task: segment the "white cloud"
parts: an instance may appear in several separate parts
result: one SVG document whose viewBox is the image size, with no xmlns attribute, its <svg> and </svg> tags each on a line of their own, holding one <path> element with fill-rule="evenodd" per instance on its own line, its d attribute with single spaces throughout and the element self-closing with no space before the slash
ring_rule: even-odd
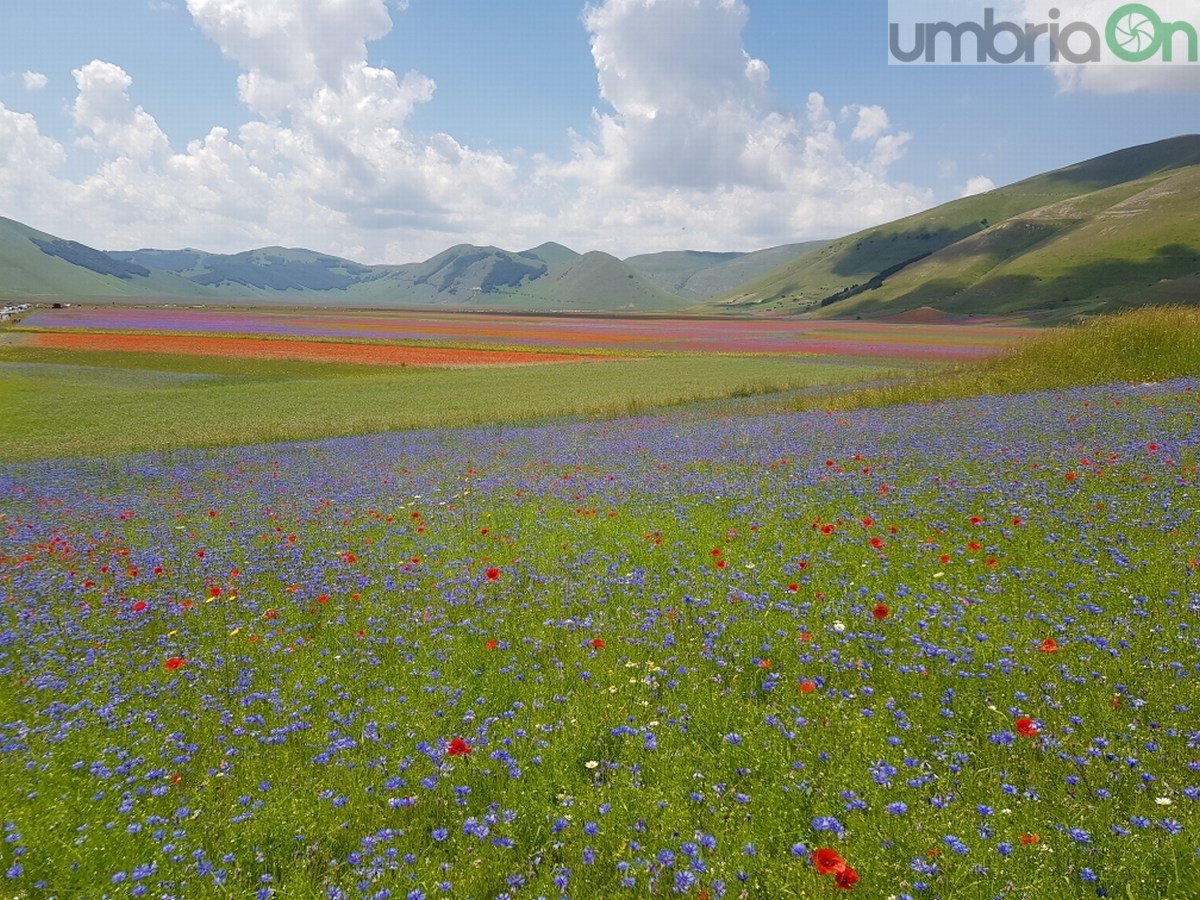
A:
<svg viewBox="0 0 1200 900">
<path fill-rule="evenodd" d="M 106 155 L 142 160 L 168 150 L 168 140 L 153 117 L 141 107 L 132 105 L 127 91 L 134 81 L 120 66 L 98 60 L 94 60 L 73 72 L 78 91 L 72 112 L 75 125 L 88 133 L 79 139 L 80 145 Z"/>
<path fill-rule="evenodd" d="M 960 190 L 959 197 L 966 197 L 988 192 L 995 189 L 996 186 L 992 180 L 985 176 L 975 176 L 968 179 L 966 183 Z"/>
<path fill-rule="evenodd" d="M 196 25 L 246 70 L 239 78 L 240 97 L 252 110 L 269 118 L 280 114 L 291 104 L 305 101 L 321 88 L 339 91 L 348 72 L 366 65 L 366 42 L 384 37 L 393 25 L 384 0 L 197 0 L 186 0 Z"/>
<path fill-rule="evenodd" d="M 913 212 L 933 202 L 929 193 L 890 182 L 886 170 L 902 153 L 909 134 L 893 131 L 885 109 L 861 106 L 851 139 L 864 146 L 850 153 L 820 93 L 810 94 L 805 120 L 772 107 L 766 64 L 747 55 L 740 37 L 749 12 L 743 0 L 608 0 L 585 14 L 602 96 L 613 112 L 595 111 L 595 134 L 590 140 L 576 136 L 573 158 L 564 164 L 544 160 L 539 175 L 546 183 L 573 186 L 557 220 L 565 234 L 590 234 L 595 247 L 616 250 L 633 245 L 650 250 L 679 247 L 684 229 L 690 246 L 743 248 L 831 235 Z"/>
<path fill-rule="evenodd" d="M 48 83 L 48 77 L 43 73 L 26 70 L 22 75 L 23 83 L 26 90 L 34 91 L 44 89 Z"/>
<path fill-rule="evenodd" d="M 66 160 L 66 153 L 58 142 L 41 134 L 33 115 L 12 111 L 0 102 L 0 210 L 11 216 L 24 209 L 37 209 L 41 205 L 54 205 L 48 201 L 59 195 L 60 189 L 52 172 Z"/>
<path fill-rule="evenodd" d="M 408 125 L 415 108 L 433 101 L 437 85 L 426 75 L 369 64 L 366 45 L 391 31 L 395 0 L 186 0 L 194 24 L 241 67 L 238 86 L 247 121 L 214 125 L 203 138 L 174 149 L 156 119 L 134 101 L 136 86 L 128 71 L 97 59 L 74 71 L 78 93 L 70 109 L 79 148 L 96 153 L 90 173 L 74 181 L 53 177 L 68 151 L 39 133 L 35 119 L 0 108 L 0 202 L 27 222 L 105 248 L 194 246 L 227 252 L 270 244 L 307 246 L 370 262 L 419 260 L 459 242 L 491 243 L 516 249 L 554 238 L 582 250 L 603 249 L 620 254 L 685 246 L 709 249 L 746 249 L 842 233 L 931 206 L 932 194 L 891 179 L 889 170 L 911 140 L 878 105 L 851 106 L 836 122 L 819 93 L 811 92 L 803 114 L 780 109 L 772 98 L 768 65 L 746 53 L 740 36 L 750 14 L 744 0 L 607 0 L 585 11 L 601 101 L 588 134 L 576 136 L 568 159 L 513 157 L 470 147 L 448 134 L 416 134 Z M 33 172 L 35 189 L 23 187 L 20 172 Z"/>
<path fill-rule="evenodd" d="M 886 109 L 877 106 L 861 106 L 856 109 L 857 123 L 851 136 L 851 140 L 862 141 L 874 140 L 891 129 L 891 125 Z"/>
</svg>

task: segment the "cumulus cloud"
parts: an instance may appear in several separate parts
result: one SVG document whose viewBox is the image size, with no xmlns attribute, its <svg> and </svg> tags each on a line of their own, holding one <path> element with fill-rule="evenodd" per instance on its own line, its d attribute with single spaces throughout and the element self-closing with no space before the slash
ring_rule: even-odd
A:
<svg viewBox="0 0 1200 900">
<path fill-rule="evenodd" d="M 577 186 L 561 212 L 560 224 L 583 233 L 591 222 L 601 223 L 613 246 L 635 234 L 638 245 L 652 250 L 678 246 L 684 228 L 693 244 L 707 247 L 758 246 L 832 234 L 914 211 L 933 202 L 929 194 L 889 180 L 886 170 L 899 157 L 911 135 L 894 131 L 884 108 L 859 106 L 850 140 L 859 146 L 850 151 L 820 93 L 811 93 L 803 116 L 775 108 L 769 89 L 769 67 L 746 52 L 740 35 L 750 13 L 742 0 L 608 0 L 585 13 L 602 98 L 612 110 L 594 112 L 595 134 L 576 138 L 573 156 L 567 163 L 544 162 L 539 176 L 548 183 L 571 182 Z"/>
<path fill-rule="evenodd" d="M 985 176 L 975 176 L 968 179 L 967 183 L 960 189 L 959 197 L 966 197 L 988 192 L 995 189 L 996 186 L 992 180 Z"/>
<path fill-rule="evenodd" d="M 23 84 L 26 90 L 34 91 L 44 89 L 48 83 L 48 77 L 43 73 L 26 70 L 22 75 Z"/>
<path fill-rule="evenodd" d="M 37 210 L 35 221 L 73 238 L 106 247 L 187 245 L 229 251 L 270 244 L 304 245 L 370 262 L 415 261 L 464 240 L 517 248 L 551 240 L 620 254 L 682 247 L 746 249 L 841 233 L 931 206 L 933 196 L 889 176 L 910 139 L 879 105 L 847 106 L 836 119 L 816 91 L 801 111 L 782 109 L 771 94 L 769 66 L 746 52 L 741 35 L 750 13 L 744 0 L 606 0 L 586 8 L 583 19 L 596 67 L 599 105 L 587 134 L 577 134 L 567 158 L 513 157 L 470 147 L 448 134 L 418 134 L 408 125 L 415 109 L 434 100 L 437 86 L 429 76 L 370 63 L 367 46 L 390 31 L 403 2 L 377 0 L 186 0 L 193 21 L 240 69 L 238 88 L 246 120 L 213 125 L 204 137 L 175 148 L 152 115 L 136 103 L 137 86 L 129 73 L 113 62 L 94 60 L 74 71 L 77 95 L 69 111 L 77 134 L 73 149 L 96 153 L 91 172 L 75 182 L 53 176 L 70 151 L 39 134 L 33 118 L 0 108 L 0 165 L 0 199 L 25 198 L 4 208 Z M 39 200 L 10 172 L 34 171 Z"/>
<path fill-rule="evenodd" d="M 64 185 L 53 173 L 66 161 L 66 151 L 58 142 L 42 134 L 34 117 L 30 114 L 13 111 L 0 102 L 0 210 L 5 215 L 20 218 L 24 210 L 40 210 L 51 214 L 38 218 L 47 227 L 66 224 L 68 219 L 57 217 L 54 211 L 60 207 L 56 201 L 65 194 Z"/>
<path fill-rule="evenodd" d="M 80 145 L 107 155 L 142 160 L 168 150 L 168 140 L 153 117 L 140 106 L 134 107 L 127 92 L 134 81 L 120 66 L 94 59 L 86 65 L 73 71 L 78 90 L 72 113 L 75 125 L 87 133 L 79 139 Z"/>
<path fill-rule="evenodd" d="M 871 141 L 890 130 L 891 124 L 886 110 L 879 106 L 860 106 L 853 111 L 857 118 L 857 123 L 851 135 L 851 139 L 857 141 Z M 846 113 L 853 112 L 847 108 Z"/>
</svg>

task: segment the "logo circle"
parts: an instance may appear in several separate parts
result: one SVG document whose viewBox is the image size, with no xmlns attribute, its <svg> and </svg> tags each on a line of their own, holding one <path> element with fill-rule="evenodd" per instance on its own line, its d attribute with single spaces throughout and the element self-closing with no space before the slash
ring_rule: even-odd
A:
<svg viewBox="0 0 1200 900">
<path fill-rule="evenodd" d="M 1118 8 L 1109 18 L 1106 28 L 1106 39 L 1111 52 L 1120 59 L 1127 62 L 1144 62 L 1157 54 L 1162 44 L 1163 21 L 1157 12 L 1147 5 L 1139 3 L 1131 3 Z"/>
</svg>

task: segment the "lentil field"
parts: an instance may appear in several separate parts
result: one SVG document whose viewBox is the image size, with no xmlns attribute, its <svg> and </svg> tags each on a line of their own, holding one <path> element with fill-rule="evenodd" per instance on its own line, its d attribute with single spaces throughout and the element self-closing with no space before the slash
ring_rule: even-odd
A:
<svg viewBox="0 0 1200 900">
<path fill-rule="evenodd" d="M 0 886 L 14 897 L 789 898 L 1197 897 L 1200 893 L 1200 487 L 1200 379 L 1182 378 L 850 411 L 739 415 L 697 411 L 532 427 L 433 429 L 306 442 L 9 463 L 0 468 Z"/>
</svg>

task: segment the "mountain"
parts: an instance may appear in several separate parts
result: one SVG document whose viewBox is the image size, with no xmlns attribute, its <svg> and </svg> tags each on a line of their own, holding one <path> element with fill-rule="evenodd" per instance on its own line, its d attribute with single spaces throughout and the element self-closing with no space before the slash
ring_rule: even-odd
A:
<svg viewBox="0 0 1200 900">
<path fill-rule="evenodd" d="M 689 306 L 704 298 L 666 289 L 613 256 L 598 252 L 580 254 L 552 241 L 521 252 L 465 244 L 452 247 L 421 263 L 369 266 L 309 250 L 269 247 L 233 254 L 214 254 L 192 249 L 166 250 L 102 251 L 38 231 L 13 220 L 0 218 L 0 297 L 17 299 L 44 298 L 84 300 L 139 299 L 332 305 L 439 306 L 448 308 L 529 311 L 670 311 Z"/>
<path fill-rule="evenodd" d="M 670 292 L 693 297 L 698 301 L 721 295 L 744 283 L 774 270 L 802 255 L 823 246 L 826 242 L 814 241 L 784 245 L 748 253 L 728 253 L 691 251 L 672 251 L 628 257 L 624 261 L 628 266 Z"/>
<path fill-rule="evenodd" d="M 1160 302 L 1200 302 L 1195 288 L 1200 281 L 1200 136 L 1191 135 L 1125 149 L 840 238 L 714 300 L 712 309 L 738 313 L 806 313 L 829 317 L 898 315 L 925 308 L 956 315 L 1036 314 L 1050 320 L 1131 305 Z"/>
<path fill-rule="evenodd" d="M 63 297 L 137 297 L 163 295 L 184 297 L 193 295 L 198 286 L 167 272 L 155 272 L 141 266 L 125 263 L 84 245 L 50 235 L 9 219 L 0 218 L 0 297 L 10 298 Z"/>
</svg>

